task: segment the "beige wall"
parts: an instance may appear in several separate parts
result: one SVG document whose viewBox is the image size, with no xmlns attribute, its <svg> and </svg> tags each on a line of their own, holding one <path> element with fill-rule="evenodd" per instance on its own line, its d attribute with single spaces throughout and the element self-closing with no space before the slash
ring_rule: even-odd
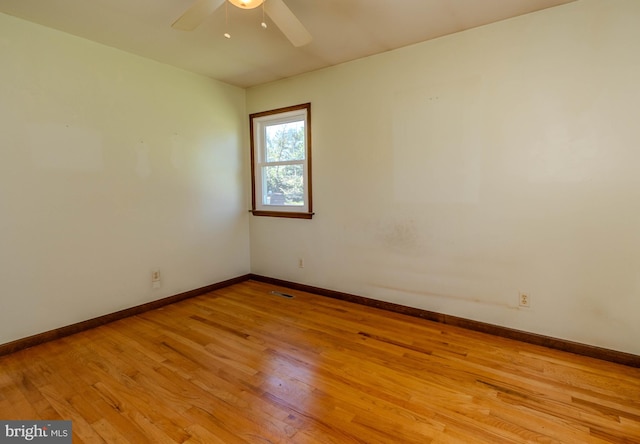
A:
<svg viewBox="0 0 640 444">
<path fill-rule="evenodd" d="M 246 162 L 240 145 L 246 126 L 244 90 L 0 14 L 0 344 L 240 275 L 249 272 Z M 156 266 L 162 273 L 162 287 L 153 291 L 149 275 Z"/>
<path fill-rule="evenodd" d="M 640 0 L 583 0 L 570 4 L 248 90 L 247 112 L 255 112 L 312 101 L 315 216 L 311 221 L 251 217 L 251 272 L 623 351 L 640 354 L 640 127 L 638 123 L 640 96 Z M 517 307 L 518 291 L 531 292 L 532 308 Z M 305 259 L 305 269 L 298 268 L 298 258 Z"/>
</svg>

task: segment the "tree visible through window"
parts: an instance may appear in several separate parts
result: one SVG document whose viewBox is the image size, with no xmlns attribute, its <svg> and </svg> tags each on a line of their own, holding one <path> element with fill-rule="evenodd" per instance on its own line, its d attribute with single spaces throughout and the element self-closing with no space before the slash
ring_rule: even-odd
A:
<svg viewBox="0 0 640 444">
<path fill-rule="evenodd" d="M 296 122 L 266 126 L 266 162 L 274 164 L 265 166 L 267 190 L 267 194 L 270 204 L 299 205 L 304 205 L 303 176 L 303 165 L 305 157 L 304 122 Z M 300 162 L 295 164 L 281 164 L 281 162 L 289 162 L 291 161 Z"/>
<path fill-rule="evenodd" d="M 253 214 L 258 215 L 306 218 L 311 218 L 310 129 L 310 104 L 305 104 L 251 115 L 252 175 L 252 192 Z"/>
</svg>

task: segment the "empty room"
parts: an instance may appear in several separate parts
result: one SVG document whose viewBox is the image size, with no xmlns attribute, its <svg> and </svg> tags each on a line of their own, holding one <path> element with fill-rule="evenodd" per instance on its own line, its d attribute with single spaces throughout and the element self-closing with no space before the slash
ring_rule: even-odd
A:
<svg viewBox="0 0 640 444">
<path fill-rule="evenodd" d="M 640 50 L 640 0 L 0 0 L 0 443 L 640 443 Z"/>
</svg>

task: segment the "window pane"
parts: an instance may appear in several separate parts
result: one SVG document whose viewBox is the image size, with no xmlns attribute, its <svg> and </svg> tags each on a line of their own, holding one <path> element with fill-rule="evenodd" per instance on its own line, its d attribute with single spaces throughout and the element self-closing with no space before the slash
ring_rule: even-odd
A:
<svg viewBox="0 0 640 444">
<path fill-rule="evenodd" d="M 263 205 L 273 205 L 300 206 L 304 205 L 304 196 L 303 165 L 281 165 L 277 166 L 264 166 L 262 169 L 262 176 L 264 181 L 263 188 L 264 192 L 263 199 Z"/>
<path fill-rule="evenodd" d="M 265 162 L 271 162 L 301 160 L 305 160 L 305 147 L 304 143 L 305 139 L 304 125 L 304 121 L 296 121 L 287 123 L 270 125 L 265 127 L 265 139 L 266 143 L 265 150 Z"/>
</svg>

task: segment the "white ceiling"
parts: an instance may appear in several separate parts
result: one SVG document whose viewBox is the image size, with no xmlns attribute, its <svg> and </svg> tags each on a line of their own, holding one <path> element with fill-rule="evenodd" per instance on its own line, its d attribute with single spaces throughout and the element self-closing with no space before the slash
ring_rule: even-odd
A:
<svg viewBox="0 0 640 444">
<path fill-rule="evenodd" d="M 267 17 L 268 29 L 261 29 L 262 8 L 244 11 L 228 4 L 228 26 L 225 26 L 225 6 L 221 7 L 207 18 L 195 31 L 188 32 L 172 29 L 171 24 L 196 0 L 0 0 L 0 12 L 18 17 L 132 53 L 172 65 L 242 87 L 249 87 L 390 50 L 505 19 L 570 2 L 575 0 L 284 0 L 313 36 L 313 42 L 296 49 Z M 230 40 L 223 37 L 225 30 L 233 36 Z"/>
</svg>

